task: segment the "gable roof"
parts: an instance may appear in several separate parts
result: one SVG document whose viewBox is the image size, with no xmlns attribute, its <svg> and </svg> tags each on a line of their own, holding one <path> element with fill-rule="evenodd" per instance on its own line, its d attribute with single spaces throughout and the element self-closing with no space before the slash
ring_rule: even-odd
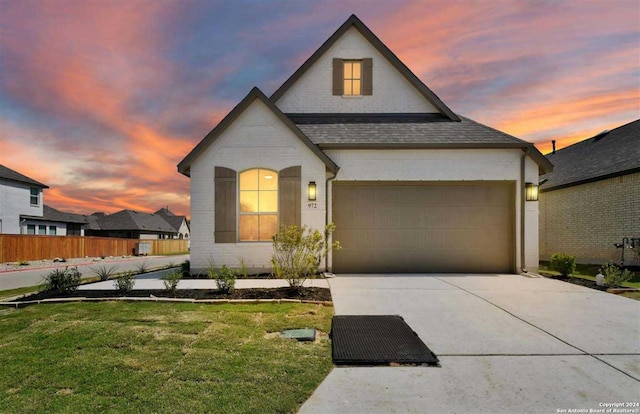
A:
<svg viewBox="0 0 640 414">
<path fill-rule="evenodd" d="M 138 212 L 131 210 L 122 210 L 122 211 L 101 217 L 97 217 L 97 222 L 101 230 L 122 230 L 150 232 L 163 232 L 176 233 L 179 231 L 176 229 L 159 215 Z"/>
<path fill-rule="evenodd" d="M 546 156 L 555 166 L 553 173 L 540 177 L 547 180 L 541 187 L 541 191 L 548 191 L 633 173 L 640 172 L 640 119 L 629 123 L 566 147 Z"/>
<path fill-rule="evenodd" d="M 22 183 L 41 188 L 49 188 L 48 186 L 15 171 L 5 166 L 0 164 L 0 179 L 2 179 L 15 182 Z"/>
<path fill-rule="evenodd" d="M 400 60 L 355 14 L 352 14 L 333 35 L 322 44 L 300 67 L 292 76 L 288 78 L 270 98 L 275 103 L 307 72 L 330 47 L 352 27 L 358 30 L 362 36 L 370 42 L 389 62 L 413 86 L 436 108 L 444 115 L 452 121 L 460 121 L 459 117 L 441 101 L 439 97 L 433 92 Z"/>
<path fill-rule="evenodd" d="M 166 207 L 164 207 L 153 213 L 161 217 L 177 230 L 179 231 L 181 226 L 182 226 L 183 222 L 186 224 L 186 216 L 177 216 Z"/>
<path fill-rule="evenodd" d="M 309 140 L 309 138 L 302 133 L 291 120 L 284 115 L 257 87 L 254 87 L 244 99 L 210 132 L 204 138 L 177 166 L 178 172 L 190 177 L 190 169 L 191 163 L 229 127 L 256 99 L 263 103 L 270 111 L 314 153 L 317 157 L 321 159 L 330 171 L 337 172 L 338 166 L 331 159 Z"/>
</svg>

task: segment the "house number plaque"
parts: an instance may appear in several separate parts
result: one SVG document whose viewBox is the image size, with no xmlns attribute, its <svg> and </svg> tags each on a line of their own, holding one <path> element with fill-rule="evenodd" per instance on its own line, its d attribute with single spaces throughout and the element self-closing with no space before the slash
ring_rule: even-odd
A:
<svg viewBox="0 0 640 414">
<path fill-rule="evenodd" d="M 313 202 L 311 202 L 307 204 L 308 206 L 308 208 L 315 209 L 317 208 L 317 203 Z"/>
</svg>

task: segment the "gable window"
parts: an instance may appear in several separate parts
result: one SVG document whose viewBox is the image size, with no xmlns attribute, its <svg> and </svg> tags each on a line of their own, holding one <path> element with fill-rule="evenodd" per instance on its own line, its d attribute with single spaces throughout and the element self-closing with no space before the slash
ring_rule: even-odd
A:
<svg viewBox="0 0 640 414">
<path fill-rule="evenodd" d="M 348 96 L 352 96 L 361 95 L 362 66 L 362 61 L 343 61 L 343 95 Z"/>
<path fill-rule="evenodd" d="M 35 206 L 39 205 L 39 189 L 35 187 L 31 187 L 30 190 L 30 204 Z"/>
<path fill-rule="evenodd" d="M 239 174 L 239 207 L 238 228 L 240 241 L 270 241 L 278 229 L 278 173 L 267 169 L 250 169 Z"/>
</svg>

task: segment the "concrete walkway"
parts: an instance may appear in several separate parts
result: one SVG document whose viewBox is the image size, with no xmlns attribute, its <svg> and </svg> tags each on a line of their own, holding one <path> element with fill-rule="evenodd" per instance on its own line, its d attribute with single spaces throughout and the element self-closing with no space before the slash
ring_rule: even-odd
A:
<svg viewBox="0 0 640 414">
<path fill-rule="evenodd" d="M 176 255 L 172 256 L 155 256 L 133 257 L 120 258 L 118 257 L 101 260 L 88 259 L 73 263 L 53 263 L 45 267 L 34 269 L 30 269 L 26 266 L 18 270 L 0 271 L 0 291 L 32 286 L 42 284 L 46 275 L 56 268 L 63 268 L 67 266 L 73 267 L 77 266 L 83 277 L 86 278 L 94 275 L 92 268 L 102 267 L 103 266 L 107 268 L 114 267 L 116 272 L 135 271 L 137 267 L 144 263 L 148 269 L 152 269 L 164 267 L 172 263 L 178 265 L 189 259 L 190 255 Z"/>
<path fill-rule="evenodd" d="M 301 408 L 300 413 L 515 413 L 558 413 L 572 410 L 606 410 L 610 403 L 640 402 L 640 302 L 630 299 L 554 280 L 513 275 L 417 275 L 352 276 L 342 275 L 330 281 L 336 314 L 400 314 L 439 358 L 442 367 L 371 367 L 335 368 Z"/>
</svg>

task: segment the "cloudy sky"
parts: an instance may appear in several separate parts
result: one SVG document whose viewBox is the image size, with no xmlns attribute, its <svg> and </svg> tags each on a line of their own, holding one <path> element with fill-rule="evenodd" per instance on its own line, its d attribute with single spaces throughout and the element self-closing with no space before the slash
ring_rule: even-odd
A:
<svg viewBox="0 0 640 414">
<path fill-rule="evenodd" d="M 535 143 L 542 152 L 549 152 L 551 138 L 561 147 L 640 118 L 640 3 L 635 0 L 391 1 L 299 1 L 58 0 L 52 1 L 0 0 L 0 163 L 48 185 L 44 202 L 59 209 L 81 213 L 112 212 L 125 208 L 151 212 L 168 205 L 177 214 L 189 214 L 189 179 L 176 172 L 176 164 L 256 85 L 270 96 L 353 12 L 455 112 Z"/>
</svg>

